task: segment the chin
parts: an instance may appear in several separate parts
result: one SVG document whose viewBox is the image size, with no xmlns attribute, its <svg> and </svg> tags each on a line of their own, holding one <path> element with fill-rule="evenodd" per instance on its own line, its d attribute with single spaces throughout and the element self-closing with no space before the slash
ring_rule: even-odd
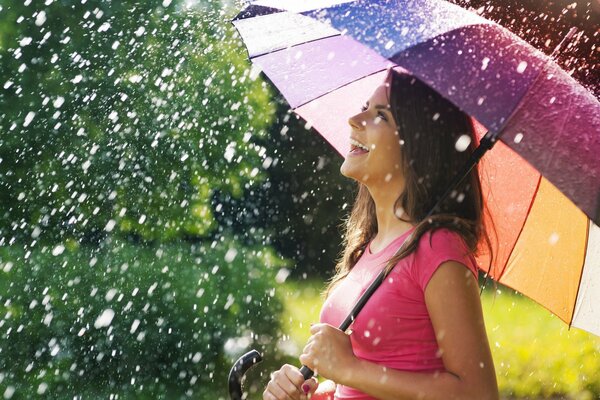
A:
<svg viewBox="0 0 600 400">
<path fill-rule="evenodd" d="M 364 171 L 361 171 L 360 168 L 353 168 L 349 165 L 344 162 L 341 166 L 340 169 L 340 173 L 344 176 L 348 178 L 352 179 L 360 183 L 366 184 L 365 183 L 365 176 Z"/>
</svg>

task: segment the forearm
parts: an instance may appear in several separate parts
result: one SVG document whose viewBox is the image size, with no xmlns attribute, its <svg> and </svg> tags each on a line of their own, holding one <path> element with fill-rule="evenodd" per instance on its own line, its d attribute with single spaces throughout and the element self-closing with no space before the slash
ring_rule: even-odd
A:
<svg viewBox="0 0 600 400">
<path fill-rule="evenodd" d="M 431 373 L 422 373 L 394 370 L 374 363 L 359 359 L 349 372 L 347 382 L 337 382 L 357 389 L 381 400 L 406 400 L 420 399 L 424 400 L 451 399 L 461 400 L 465 399 L 497 399 L 497 393 L 493 393 L 494 389 L 487 392 L 476 384 L 469 384 L 453 374 L 447 372 Z"/>
</svg>

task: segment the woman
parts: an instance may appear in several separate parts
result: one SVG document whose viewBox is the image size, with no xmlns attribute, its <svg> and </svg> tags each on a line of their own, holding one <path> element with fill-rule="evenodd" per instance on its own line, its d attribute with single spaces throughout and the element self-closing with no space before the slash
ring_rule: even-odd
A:
<svg viewBox="0 0 600 400">
<path fill-rule="evenodd" d="M 498 399 L 497 382 L 481 309 L 474 255 L 482 242 L 491 251 L 483 223 L 483 203 L 477 168 L 471 172 L 429 219 L 425 217 L 445 191 L 456 173 L 465 163 L 474 148 L 474 134 L 469 117 L 419 80 L 405 73 L 391 70 L 384 84 L 376 89 L 362 111 L 350 118 L 352 148 L 341 167 L 341 174 L 357 181 L 359 189 L 353 209 L 346 223 L 343 254 L 338 263 L 321 312 L 321 322 L 311 327 L 311 336 L 299 361 L 337 385 L 334 399 Z M 274 373 L 263 394 L 265 400 L 304 399 L 316 392 L 317 379 L 304 380 L 297 367 L 287 365 Z M 381 269 L 393 267 L 388 276 L 363 309 L 346 333 L 337 329 L 360 295 Z M 402 251 L 393 256 L 403 244 Z"/>
</svg>

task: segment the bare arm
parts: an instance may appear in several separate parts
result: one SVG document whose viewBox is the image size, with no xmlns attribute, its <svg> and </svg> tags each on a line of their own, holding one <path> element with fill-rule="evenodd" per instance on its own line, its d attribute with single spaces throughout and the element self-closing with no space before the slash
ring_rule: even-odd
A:
<svg viewBox="0 0 600 400">
<path fill-rule="evenodd" d="M 350 386 L 382 400 L 389 399 L 459 399 L 498 400 L 498 391 L 494 367 L 485 329 L 477 283 L 470 271 L 457 262 L 450 261 L 442 264 L 434 274 L 425 290 L 425 300 L 436 335 L 446 372 L 438 373 L 417 373 L 387 369 L 377 364 L 355 358 L 344 368 L 332 370 L 333 376 L 322 375 L 344 385 Z"/>
</svg>

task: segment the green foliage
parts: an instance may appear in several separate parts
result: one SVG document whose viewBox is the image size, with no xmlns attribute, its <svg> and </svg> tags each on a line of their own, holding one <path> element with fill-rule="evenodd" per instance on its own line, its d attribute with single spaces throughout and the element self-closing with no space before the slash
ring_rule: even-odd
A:
<svg viewBox="0 0 600 400">
<path fill-rule="evenodd" d="M 14 398 L 30 398 L 43 392 L 53 398 L 94 397 L 98 393 L 113 393 L 129 397 L 172 398 L 206 396 L 207 392 L 225 396 L 226 374 L 235 357 L 253 347 L 272 355 L 275 351 L 281 303 L 271 286 L 276 272 L 285 263 L 271 252 L 262 248 L 237 248 L 236 242 L 229 238 L 220 242 L 202 243 L 191 246 L 179 243 L 152 247 L 142 247 L 116 240 L 107 240 L 99 248 L 83 247 L 72 249 L 59 246 L 38 248 L 31 252 L 13 248 L 2 248 L 0 254 L 0 314 L 6 317 L 0 323 L 0 394 L 10 387 L 15 390 Z"/>
<path fill-rule="evenodd" d="M 243 189 L 264 178 L 264 173 L 257 166 L 261 165 L 264 151 L 254 140 L 264 134 L 273 113 L 266 84 L 249 75 L 244 47 L 236 38 L 219 2 L 201 3 L 190 9 L 184 7 L 184 2 L 110 1 L 81 1 L 27 2 L 5 1 L 0 4 L 0 86 L 0 201 L 5 205 L 0 218 L 0 243 L 33 238 L 39 241 L 75 240 L 92 242 L 112 232 L 152 240 L 169 240 L 192 236 L 207 237 L 218 228 L 210 201 L 216 189 L 239 197 Z"/>
</svg>

